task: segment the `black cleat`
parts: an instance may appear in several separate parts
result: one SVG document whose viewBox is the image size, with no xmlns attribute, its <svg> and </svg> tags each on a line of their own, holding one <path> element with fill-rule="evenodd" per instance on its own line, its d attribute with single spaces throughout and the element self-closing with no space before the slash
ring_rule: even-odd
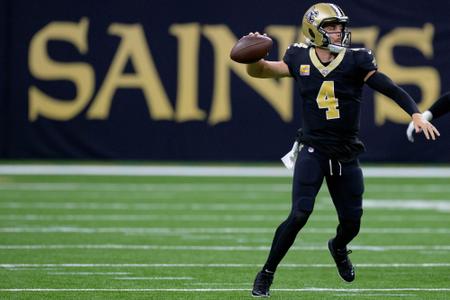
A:
<svg viewBox="0 0 450 300">
<path fill-rule="evenodd" d="M 272 283 L 273 281 L 274 275 L 275 274 L 262 271 L 260 271 L 257 275 L 255 279 L 252 292 L 252 296 L 255 297 L 270 297 L 270 293 L 269 290 Z"/>
<path fill-rule="evenodd" d="M 338 271 L 339 274 L 342 279 L 347 282 L 352 282 L 355 278 L 355 271 L 353 266 L 348 256 L 352 251 L 345 248 L 343 249 L 335 249 L 333 246 L 333 239 L 328 240 L 328 248 L 336 264 Z"/>
</svg>

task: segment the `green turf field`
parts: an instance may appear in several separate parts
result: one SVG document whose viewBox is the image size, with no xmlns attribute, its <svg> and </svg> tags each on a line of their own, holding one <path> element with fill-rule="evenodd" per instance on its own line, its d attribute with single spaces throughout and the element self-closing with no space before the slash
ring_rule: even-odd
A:
<svg viewBox="0 0 450 300">
<path fill-rule="evenodd" d="M 187 177 L 17 176 L 2 175 L 0 179 L 0 299 L 250 299 L 250 291 L 255 274 L 265 261 L 275 228 L 288 214 L 290 203 L 290 178 Z M 334 234 L 337 219 L 325 186 L 319 194 L 313 215 L 279 268 L 272 289 L 272 299 L 450 299 L 450 184 L 448 178 L 366 178 L 365 209 L 361 233 L 351 244 L 351 258 L 356 266 L 356 281 L 349 285 L 338 278 L 333 262 L 326 249 L 327 240 Z"/>
</svg>

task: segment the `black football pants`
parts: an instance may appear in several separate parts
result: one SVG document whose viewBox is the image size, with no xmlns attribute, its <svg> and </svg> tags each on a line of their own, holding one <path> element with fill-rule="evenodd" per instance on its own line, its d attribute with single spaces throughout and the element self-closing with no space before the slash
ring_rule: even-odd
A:
<svg viewBox="0 0 450 300">
<path fill-rule="evenodd" d="M 291 246 L 294 242 L 297 235 L 300 230 L 306 223 L 310 214 L 313 211 L 315 199 L 325 177 L 332 200 L 337 212 L 339 220 L 339 224 L 337 228 L 337 233 L 334 242 L 335 247 L 339 248 L 345 248 L 348 243 L 358 234 L 360 226 L 360 221 L 362 214 L 362 195 L 364 190 L 363 177 L 362 172 L 357 159 L 349 162 L 340 162 L 329 158 L 312 147 L 304 146 L 298 155 L 294 171 L 292 197 L 292 206 L 291 211 L 287 219 L 277 228 L 268 259 L 264 267 L 266 270 L 274 272 L 276 268 Z"/>
</svg>

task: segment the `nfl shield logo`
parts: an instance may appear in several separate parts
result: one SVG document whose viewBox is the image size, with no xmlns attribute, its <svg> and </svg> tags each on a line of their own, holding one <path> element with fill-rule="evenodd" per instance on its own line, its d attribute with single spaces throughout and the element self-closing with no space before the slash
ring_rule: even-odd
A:
<svg viewBox="0 0 450 300">
<path fill-rule="evenodd" d="M 321 69 L 321 73 L 323 76 L 327 76 L 329 72 L 329 70 L 327 69 L 323 69 L 322 71 Z"/>
<path fill-rule="evenodd" d="M 303 76 L 309 76 L 310 74 L 310 65 L 301 65 L 300 68 L 300 75 Z"/>
</svg>

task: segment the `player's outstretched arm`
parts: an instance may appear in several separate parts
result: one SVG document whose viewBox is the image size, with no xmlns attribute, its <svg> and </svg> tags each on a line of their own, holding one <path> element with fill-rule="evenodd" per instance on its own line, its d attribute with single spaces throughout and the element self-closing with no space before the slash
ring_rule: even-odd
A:
<svg viewBox="0 0 450 300">
<path fill-rule="evenodd" d="M 438 130 L 428 121 L 424 117 L 419 111 L 415 102 L 407 92 L 397 85 L 386 75 L 380 72 L 372 71 L 366 77 L 366 82 L 370 87 L 395 101 L 400 107 L 412 117 L 412 120 L 416 133 L 423 132 L 426 138 L 435 140 L 437 136 L 440 135 Z"/>
<path fill-rule="evenodd" d="M 428 109 L 432 115 L 434 119 L 438 118 L 443 115 L 449 112 L 450 112 L 450 92 L 446 92 L 448 93 L 443 94 L 439 99 L 434 102 L 432 106 Z"/>
<path fill-rule="evenodd" d="M 250 76 L 258 78 L 276 78 L 287 77 L 291 76 L 289 69 L 286 63 L 282 61 L 269 61 L 262 59 L 257 62 L 252 64 L 247 64 L 247 72 Z"/>
</svg>

